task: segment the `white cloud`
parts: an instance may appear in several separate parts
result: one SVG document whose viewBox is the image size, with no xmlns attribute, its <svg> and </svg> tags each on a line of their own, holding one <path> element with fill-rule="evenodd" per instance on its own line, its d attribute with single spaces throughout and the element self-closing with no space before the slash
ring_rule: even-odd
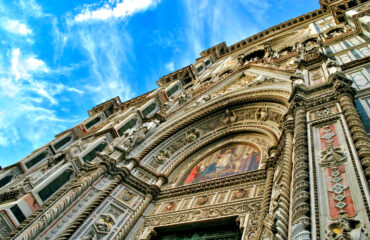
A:
<svg viewBox="0 0 370 240">
<path fill-rule="evenodd" d="M 184 53 L 179 65 L 188 65 L 193 62 L 195 58 L 199 57 L 200 52 L 224 41 L 229 46 L 262 30 L 258 26 L 253 20 L 249 19 L 247 14 L 244 13 L 247 11 L 261 14 L 265 8 L 269 6 L 268 4 L 260 3 L 262 1 L 248 0 L 235 0 L 232 5 L 227 1 L 199 0 L 184 0 L 183 3 L 185 7 L 185 16 L 187 20 L 187 24 L 185 30 L 186 41 L 189 45 Z"/>
<path fill-rule="evenodd" d="M 41 6 L 37 4 L 38 3 L 34 0 L 20 0 L 19 4 L 20 4 L 21 9 L 28 15 L 37 17 L 41 17 L 44 15 Z"/>
<path fill-rule="evenodd" d="M 32 76 L 32 74 L 37 73 L 45 73 L 49 72 L 49 70 L 46 64 L 46 63 L 39 59 L 38 59 L 34 56 L 28 56 L 25 58 L 23 58 L 21 52 L 19 48 L 16 48 L 11 51 L 11 72 L 16 81 L 17 81 L 22 78 L 24 80 L 30 80 Z"/>
<path fill-rule="evenodd" d="M 131 16 L 137 12 L 144 11 L 150 7 L 154 7 L 161 0 L 125 0 L 121 1 L 110 1 L 104 2 L 103 6 L 100 7 L 94 10 L 90 9 L 93 7 L 91 5 L 84 8 L 79 14 L 75 16 L 74 20 L 77 22 L 80 22 L 92 20 L 106 20 L 112 18 L 120 18 L 122 19 Z"/>
<path fill-rule="evenodd" d="M 30 143 L 33 148 L 37 148 L 44 144 L 47 139 L 50 139 L 50 134 L 55 134 L 66 129 L 71 123 L 76 123 L 76 119 L 64 119 L 59 116 L 53 105 L 59 104 L 60 98 L 64 96 L 66 92 L 72 92 L 80 94 L 84 93 L 83 91 L 63 84 L 44 80 L 44 77 L 50 76 L 54 76 L 54 71 L 49 68 L 46 63 L 34 55 L 23 54 L 19 47 L 8 51 L 8 61 L 4 61 L 4 71 L 0 72 L 0 145 L 5 147 L 16 144 L 21 140 Z"/>
<path fill-rule="evenodd" d="M 9 142 L 8 138 L 7 138 L 0 133 L 0 146 L 6 147 L 7 145 L 8 147 Z"/>
<path fill-rule="evenodd" d="M 175 70 L 174 66 L 174 62 L 167 62 L 169 63 L 165 64 L 166 69 L 172 72 Z"/>
<path fill-rule="evenodd" d="M 122 30 L 119 24 L 113 23 L 104 23 L 97 24 L 92 28 L 85 26 L 71 26 L 69 34 L 71 43 L 79 48 L 85 54 L 90 73 L 89 80 L 90 84 L 84 85 L 84 90 L 91 93 L 93 97 L 93 101 L 97 104 L 110 99 L 116 96 L 120 96 L 122 100 L 127 100 L 135 96 L 130 85 L 127 72 L 132 70 L 132 64 L 135 60 L 132 50 L 132 41 L 131 37 L 127 32 Z"/>
<path fill-rule="evenodd" d="M 3 19 L 2 27 L 7 31 L 12 33 L 15 34 L 23 35 L 27 35 L 32 33 L 32 30 L 28 28 L 25 24 L 21 23 L 17 20 L 7 19 Z"/>
</svg>

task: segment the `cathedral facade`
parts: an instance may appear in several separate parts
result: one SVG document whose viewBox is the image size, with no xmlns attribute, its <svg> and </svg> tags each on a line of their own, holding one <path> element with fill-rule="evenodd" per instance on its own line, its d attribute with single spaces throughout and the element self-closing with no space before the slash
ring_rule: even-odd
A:
<svg viewBox="0 0 370 240">
<path fill-rule="evenodd" d="M 116 97 L 97 106 L 90 110 L 88 119 L 56 136 L 54 140 L 29 155 L 17 163 L 0 170 L 0 239 L 44 240 L 59 239 L 80 239 L 89 240 L 112 239 L 142 240 L 157 239 L 254 239 L 275 240 L 322 239 L 365 240 L 370 239 L 370 145 L 369 141 L 370 125 L 370 45 L 370 4 L 365 0 L 320 0 L 320 8 L 265 30 L 230 46 L 222 43 L 203 51 L 194 63 L 159 79 L 157 89 L 125 102 Z"/>
</svg>

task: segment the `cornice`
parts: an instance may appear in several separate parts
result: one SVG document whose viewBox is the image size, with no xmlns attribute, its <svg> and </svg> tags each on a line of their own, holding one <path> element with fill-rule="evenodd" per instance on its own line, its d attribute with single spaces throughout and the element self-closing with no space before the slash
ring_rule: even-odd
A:
<svg viewBox="0 0 370 240">
<path fill-rule="evenodd" d="M 170 189 L 162 191 L 155 199 L 162 199 L 180 196 L 188 194 L 201 192 L 210 190 L 218 188 L 230 186 L 244 183 L 249 182 L 253 182 L 266 179 L 266 169 L 262 169 L 260 170 L 254 171 L 227 177 L 213 180 L 205 182 L 184 186 L 178 187 L 174 189 Z"/>
</svg>

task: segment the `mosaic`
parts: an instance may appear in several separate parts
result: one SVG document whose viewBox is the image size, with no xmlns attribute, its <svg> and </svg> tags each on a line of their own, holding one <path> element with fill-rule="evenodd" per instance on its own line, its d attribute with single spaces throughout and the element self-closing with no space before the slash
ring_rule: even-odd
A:
<svg viewBox="0 0 370 240">
<path fill-rule="evenodd" d="M 182 181 L 182 185 L 192 184 L 195 183 L 202 182 L 218 178 L 225 177 L 233 175 L 247 172 L 257 170 L 259 166 L 261 153 L 257 149 L 252 146 L 244 144 L 232 144 L 224 147 L 212 153 L 202 160 L 196 165 L 192 168 Z"/>
</svg>

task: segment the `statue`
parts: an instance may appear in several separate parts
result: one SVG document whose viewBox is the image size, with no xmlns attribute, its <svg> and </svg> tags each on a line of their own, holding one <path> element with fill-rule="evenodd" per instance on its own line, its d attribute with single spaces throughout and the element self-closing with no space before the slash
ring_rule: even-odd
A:
<svg viewBox="0 0 370 240">
<path fill-rule="evenodd" d="M 123 140 L 118 140 L 113 144 L 120 147 L 119 148 L 123 151 L 127 152 L 131 151 L 134 147 L 145 139 L 148 133 L 148 132 L 152 132 L 159 124 L 159 120 L 153 120 L 153 121 L 145 123 L 140 126 L 136 126 L 136 127 L 127 131 L 123 137 Z"/>
<path fill-rule="evenodd" d="M 256 115 L 257 120 L 264 121 L 266 121 L 268 117 L 268 112 L 266 107 L 261 107 L 257 110 Z"/>
<path fill-rule="evenodd" d="M 178 101 L 179 105 L 186 103 L 188 100 L 192 98 L 192 94 L 190 93 L 188 93 L 184 91 L 182 92 L 181 93 L 178 98 Z"/>
<path fill-rule="evenodd" d="M 318 45 L 317 41 L 313 39 L 311 39 L 307 40 L 304 44 L 304 50 L 306 51 L 310 51 L 317 47 L 318 47 Z"/>
<path fill-rule="evenodd" d="M 340 66 L 334 59 L 328 58 L 326 62 L 326 67 L 329 73 L 329 76 L 334 75 L 340 73 L 342 73 L 342 70 Z"/>
<path fill-rule="evenodd" d="M 304 77 L 303 73 L 299 70 L 295 70 L 297 71 L 289 78 L 293 81 L 293 87 L 295 86 L 304 85 Z"/>
</svg>

